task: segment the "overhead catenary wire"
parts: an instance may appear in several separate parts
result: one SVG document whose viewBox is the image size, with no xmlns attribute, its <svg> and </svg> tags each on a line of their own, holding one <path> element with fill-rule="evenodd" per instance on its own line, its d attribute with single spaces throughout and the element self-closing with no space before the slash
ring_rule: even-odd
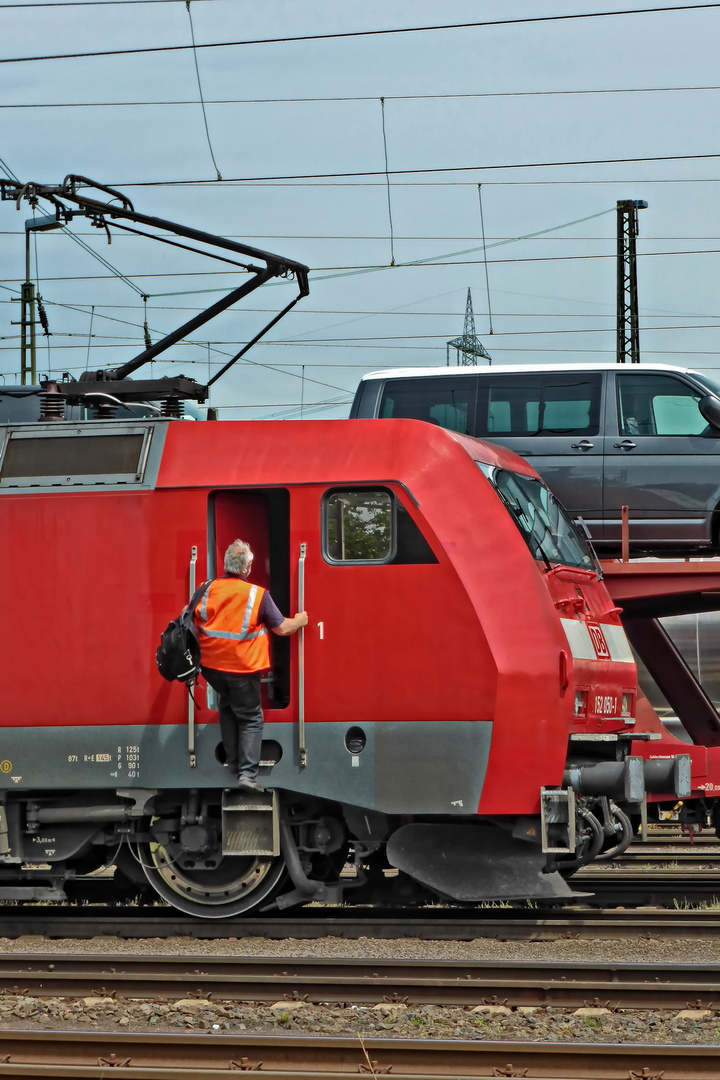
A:
<svg viewBox="0 0 720 1080">
<path fill-rule="evenodd" d="M 640 87 L 620 87 L 552 90 L 496 91 L 481 92 L 421 94 L 402 94 L 384 95 L 386 101 L 460 100 L 499 98 L 552 97 L 571 97 L 576 96 L 708 92 L 720 90 L 720 84 L 690 86 Z M 158 107 L 182 107 L 193 106 L 198 103 L 191 99 L 157 99 L 157 100 L 70 102 L 0 102 L 0 109 L 58 109 L 91 108 Z M 373 102 L 377 100 L 377 95 L 338 95 L 334 96 L 306 96 L 263 98 L 237 98 L 205 99 L 206 104 L 215 106 L 238 105 L 292 104 Z M 132 2 L 164 2 L 164 0 L 132 0 Z"/>
<path fill-rule="evenodd" d="M 146 5 L 172 3 L 176 5 L 178 0 L 58 0 L 58 2 L 51 2 L 51 0 L 15 0 L 15 2 L 0 3 L 0 10 L 11 9 L 53 8 L 103 6 L 125 6 L 142 4 Z M 200 3 L 219 2 L 219 0 L 195 0 Z"/>
<path fill-rule="evenodd" d="M 485 230 L 483 225 L 483 238 L 485 242 Z M 304 367 L 309 367 L 312 365 L 301 365 Z M 386 179 L 385 183 L 388 184 L 388 179 Z M 507 240 L 506 240 L 502 242 L 512 242 Z M 503 260 L 506 261 L 516 261 L 514 260 Z M 362 342 L 363 339 L 357 339 Z M 357 268 L 360 269 L 364 269 L 361 267 Z M 478 187 L 478 194 L 479 192 L 479 185 Z M 518 238 L 512 238 L 514 240 Z M 268 342 L 270 346 L 270 344 L 272 342 Z M 674 253 L 668 253 L 671 254 L 676 254 Z M 379 340 L 381 339 L 377 339 L 375 340 Z M 606 213 L 611 213 L 609 212 L 608 212 Z M 310 405 L 307 406 L 310 407 Z M 487 268 L 487 263 L 486 266 Z M 411 237 L 410 239 L 412 239 Z M 334 269 L 333 267 L 332 269 Z M 309 341 L 308 343 L 310 343 Z M 386 162 L 385 163 L 386 165 Z"/>
<path fill-rule="evenodd" d="M 447 261 L 441 256 L 436 259 L 418 260 L 396 263 L 394 268 L 387 264 L 348 265 L 317 267 L 309 280 L 330 280 L 334 277 L 380 272 L 388 270 L 415 269 L 431 269 L 435 266 L 456 267 L 482 265 L 483 259 L 462 259 Z M 534 263 L 587 262 L 595 260 L 617 259 L 614 254 L 600 254 L 540 256 L 506 259 L 492 259 L 491 265 L 510 265 Z M 143 279 L 223 276 L 229 272 L 222 271 L 208 272 L 174 272 L 160 273 L 134 273 L 133 277 L 139 280 Z M 655 258 L 720 254 L 719 248 L 673 251 L 643 252 L 642 259 Z M 95 281 L 109 281 L 109 277 L 101 275 L 65 275 L 60 277 L 45 276 L 44 282 Z M 184 290 L 180 292 L 164 293 L 153 293 L 154 297 L 161 296 L 190 295 L 208 290 Z M 13 279 L 3 279 L 0 284 L 10 285 Z M 263 287 L 272 288 L 275 283 L 270 281 Z"/>
<path fill-rule="evenodd" d="M 382 133 L 384 156 L 388 215 L 391 265 L 395 266 L 394 239 L 391 198 L 390 185 L 390 176 L 388 164 L 388 154 L 387 139 L 385 117 L 385 100 L 383 96 L 380 98 L 382 127 Z"/>
<path fill-rule="evenodd" d="M 224 357 L 216 363 L 225 363 L 230 354 L 220 349 L 217 344 L 196 342 L 192 340 L 178 342 L 175 347 L 182 346 L 195 346 L 202 345 Z M 269 371 L 277 371 L 284 374 L 280 366 L 253 360 L 243 356 L 240 362 Z M 101 318 L 141 329 L 139 324 L 93 311 L 92 318 Z M 48 305 L 78 312 L 82 314 L 88 314 L 87 308 L 53 301 L 45 301 Z M 344 389 L 322 380 L 307 378 L 307 382 L 334 389 Z M 103 344 L 101 348 L 128 348 L 125 344 L 119 345 Z M 53 348 L 60 349 L 77 348 L 77 346 L 68 346 L 57 344 Z M 6 291 L 18 291 L 0 282 L 0 287 Z M 58 334 L 57 338 L 72 336 L 84 337 L 85 334 L 70 335 L 66 334 Z M 12 337 L 6 336 L 0 340 L 17 340 L 17 335 Z M 165 358 L 164 363 L 171 364 L 175 362 L 172 358 Z M 186 358 L 181 361 L 184 365 L 195 362 Z M 288 372 L 289 377 L 298 378 L 301 377 L 292 372 Z M 142 326 L 143 333 L 147 328 L 147 319 Z M 6 347 L 0 345 L 0 351 L 7 351 Z M 133 336 L 124 340 L 130 341 L 135 340 Z M 118 341 L 118 335 L 114 335 L 113 340 Z M 90 335 L 97 340 L 98 335 Z M 155 331 L 160 335 L 160 331 Z"/>
<path fill-rule="evenodd" d="M 257 348 L 330 347 L 385 347 L 374 343 L 393 342 L 445 342 L 447 334 L 422 333 L 397 335 L 385 334 L 346 337 L 327 337 L 304 339 L 272 339 L 257 342 Z M 520 330 L 512 329 L 496 331 L 494 337 L 574 336 L 586 336 L 590 334 L 615 334 L 615 327 L 583 327 L 563 329 L 556 328 Z M 645 326 L 643 332 L 669 334 L 679 331 L 718 329 L 717 323 L 668 326 Z M 220 352 L 219 345 L 236 346 L 243 343 L 238 341 L 216 339 L 210 342 L 191 340 L 176 343 L 175 348 L 187 348 L 202 349 L 209 345 L 213 351 Z M 92 334 L 93 339 L 102 343 L 102 349 L 127 348 L 127 342 L 135 341 L 134 337 L 122 337 L 118 335 L 104 335 Z M 200 358 L 164 358 L 164 364 L 208 364 L 207 357 Z M 59 339 L 66 338 L 86 338 L 86 333 L 58 332 L 55 336 Z M 0 340 L 20 340 L 20 335 L 0 335 Z M 55 345 L 58 348 L 70 349 L 78 347 L 74 345 Z M 387 348 L 396 348 L 395 344 L 388 344 Z M 284 366 L 281 361 L 276 367 L 280 368 Z M 297 365 L 304 368 L 312 365 Z M 219 364 L 223 361 L 212 361 Z"/>
<path fill-rule="evenodd" d="M 308 308 L 299 310 L 296 314 L 311 315 L 357 316 L 362 319 L 369 318 L 457 318 L 458 311 L 407 311 L 375 309 L 352 310 L 348 309 L 320 309 Z M 584 319 L 599 318 L 616 319 L 614 311 L 598 312 L 520 311 L 496 311 L 497 316 L 509 318 L 551 319 Z M 659 312 L 642 308 L 643 319 L 669 319 L 686 318 L 720 319 L 720 313 Z M 136 310 L 129 305 L 80 303 L 73 305 L 55 301 L 46 301 L 48 305 L 88 314 L 91 306 L 108 310 Z M 178 311 L 197 312 L 205 309 L 154 305 L 154 311 Z M 97 317 L 135 327 L 142 327 L 139 323 L 129 320 L 125 320 L 98 312 Z M 275 309 L 268 308 L 257 309 L 243 309 L 247 313 L 268 313 Z M 594 303 L 588 300 L 582 302 L 572 298 L 560 298 L 572 303 Z M 599 307 L 611 307 L 606 302 L 594 301 Z M 8 291 L 17 292 L 7 286 L 0 287 Z M 9 298 L 0 303 L 12 303 Z"/>
<path fill-rule="evenodd" d="M 234 189 L 240 184 L 244 188 L 313 188 L 326 189 L 352 188 L 367 189 L 385 187 L 385 182 L 372 180 L 354 181 L 341 180 L 324 183 L 313 180 L 271 180 L 265 181 L 225 180 L 221 183 L 210 179 L 176 181 L 128 182 L 123 187 L 158 187 L 186 185 L 198 190 L 208 187 Z M 612 178 L 587 180 L 575 179 L 543 180 L 482 180 L 485 187 L 529 187 L 558 186 L 569 188 L 574 186 L 597 187 L 616 187 L 620 184 L 641 184 L 645 186 L 712 184 L 720 183 L 720 177 L 684 177 L 660 179 L 624 176 Z M 423 180 L 404 182 L 393 179 L 393 187 L 424 188 L 475 187 L 477 181 L 470 178 L 466 180 L 427 181 Z"/>
<path fill-rule="evenodd" d="M 204 101 L 193 23 L 191 9 L 191 4 L 192 0 L 185 0 L 190 29 L 194 63 L 197 81 L 199 97 L 205 130 L 207 142 L 212 162 L 216 172 L 217 181 L 222 181 L 222 176 L 216 160 L 209 129 L 205 100 Z"/>
<path fill-rule="evenodd" d="M 493 248 L 530 239 L 538 238 L 582 223 L 602 217 L 614 212 L 611 207 L 598 212 L 519 236 L 497 241 L 488 246 Z M 430 256 L 424 260 L 414 260 L 400 265 L 405 266 L 418 265 L 425 262 L 443 265 L 439 260 L 451 258 L 478 250 L 483 250 L 484 257 L 488 245 L 482 244 L 481 246 L 436 256 Z M 170 274 L 133 274 L 136 278 L 190 276 L 197 277 L 209 275 L 225 275 L 228 271 L 203 271 L 199 272 L 174 272 Z M 369 269 L 384 269 L 388 267 L 356 267 L 326 268 L 358 271 L 365 271 Z M 46 278 L 44 280 L 93 280 L 86 276 L 78 278 L 63 277 L 58 279 Z M 93 254 L 92 249 L 72 233 L 69 234 Z M 184 246 L 161 235 L 160 239 L 175 246 Z M 137 232 L 129 226 L 114 223 L 127 232 Z M 141 296 L 145 295 L 144 291 L 132 283 L 134 288 Z M 107 263 L 113 272 L 119 275 L 121 273 Z M 225 259 L 221 257 L 221 261 L 230 261 Z M 156 297 L 163 294 L 154 293 Z M 102 257 L 96 256 L 102 261 Z M 267 287 L 273 287 L 270 283 Z"/>
<path fill-rule="evenodd" d="M 496 27 L 576 21 L 687 11 L 711 10 L 720 8 L 720 2 L 708 2 L 699 4 L 682 4 L 604 11 L 485 20 L 467 22 L 322 33 L 281 36 L 269 38 L 245 39 L 227 42 L 211 42 L 199 44 L 196 48 L 211 49 L 297 43 L 312 41 L 337 40 Z M 124 49 L 103 50 L 18 57 L 0 58 L 0 64 L 34 62 L 44 61 L 187 51 L 193 49 L 194 45 L 170 45 L 166 46 L 147 46 Z"/>
<path fill-rule="evenodd" d="M 720 153 L 690 154 L 642 156 L 545 161 L 480 164 L 387 170 L 390 177 L 437 174 L 453 174 L 463 172 L 488 172 L 527 169 L 561 168 L 603 165 L 651 163 L 661 162 L 718 160 Z M 285 174 L 225 178 L 224 184 L 242 184 L 275 182 L 335 180 L 384 176 L 384 170 L 362 170 L 364 171 Z M 177 180 L 147 181 L 116 180 L 110 186 L 118 188 L 175 187 L 193 186 L 210 182 L 205 178 Z"/>
<path fill-rule="evenodd" d="M 482 240 L 483 260 L 485 273 L 488 312 L 489 328 L 489 335 L 493 334 L 492 312 L 490 292 L 488 262 L 486 254 L 487 249 L 485 233 L 483 209 L 482 196 L 482 184 L 477 184 L 481 226 Z"/>
<path fill-rule="evenodd" d="M 264 234 L 227 234 L 226 238 L 231 239 L 252 240 L 283 240 L 376 242 L 387 240 L 387 235 L 316 234 L 312 235 L 284 234 L 280 235 Z M 484 241 L 482 235 L 476 236 L 444 236 L 440 235 L 428 236 L 418 234 L 401 236 L 396 233 L 394 239 L 406 242 L 459 242 Z M 715 242 L 720 241 L 720 235 L 707 234 L 690 236 L 670 235 L 650 235 L 643 233 L 643 244 L 672 241 L 681 242 L 700 241 Z M 616 244 L 616 236 L 583 235 L 558 237 L 546 236 L 545 239 L 561 243 L 595 242 L 611 244 Z M 518 240 L 535 238 L 533 233 L 522 237 L 501 236 L 487 238 L 492 244 L 514 242 Z M 0 236 L 24 236 L 24 230 L 0 230 Z M 140 236 L 149 236 L 139 230 L 131 230 L 117 222 L 113 222 L 113 226 L 123 228 Z M 97 232 L 78 233 L 74 234 L 86 237 L 97 237 Z M 197 251 L 187 245 L 175 245 L 185 247 L 190 251 Z M 48 236 L 58 236 L 58 231 L 54 230 Z M 132 239 L 120 235 L 112 239 Z M 235 262 L 222 258 L 218 261 Z"/>
</svg>

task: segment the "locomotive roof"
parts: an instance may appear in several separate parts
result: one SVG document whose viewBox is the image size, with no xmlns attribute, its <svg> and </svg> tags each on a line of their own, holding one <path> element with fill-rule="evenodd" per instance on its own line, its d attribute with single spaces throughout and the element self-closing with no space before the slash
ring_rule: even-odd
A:
<svg viewBox="0 0 720 1080">
<path fill-rule="evenodd" d="M 458 462 L 466 455 L 473 460 L 533 476 L 537 475 L 529 464 L 510 450 L 415 419 L 379 419 L 343 420 L 231 421 L 169 424 L 157 482 L 158 487 L 203 487 L 319 483 L 361 483 L 397 480 L 412 486 L 413 479 L 432 470 L 433 459 L 439 463 Z M 428 450 L 433 451 L 433 458 L 428 460 Z"/>
</svg>

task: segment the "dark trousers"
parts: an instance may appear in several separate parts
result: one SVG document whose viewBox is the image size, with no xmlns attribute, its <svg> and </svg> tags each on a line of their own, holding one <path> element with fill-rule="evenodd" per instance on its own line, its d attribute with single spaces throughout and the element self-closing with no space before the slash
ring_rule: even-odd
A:
<svg viewBox="0 0 720 1080">
<path fill-rule="evenodd" d="M 228 768 L 232 775 L 252 779 L 257 777 L 262 745 L 263 715 L 261 705 L 261 673 L 239 674 L 212 669 L 202 668 L 202 672 L 208 683 L 218 695 L 220 731 Z"/>
</svg>

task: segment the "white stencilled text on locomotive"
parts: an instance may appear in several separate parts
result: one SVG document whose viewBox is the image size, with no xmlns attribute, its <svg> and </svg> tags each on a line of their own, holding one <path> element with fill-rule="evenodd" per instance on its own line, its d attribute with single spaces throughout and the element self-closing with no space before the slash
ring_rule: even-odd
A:
<svg viewBox="0 0 720 1080">
<path fill-rule="evenodd" d="M 603 696 L 597 695 L 594 699 L 594 710 L 597 715 L 612 716 L 618 715 L 619 706 L 617 697 L 610 695 Z"/>
</svg>

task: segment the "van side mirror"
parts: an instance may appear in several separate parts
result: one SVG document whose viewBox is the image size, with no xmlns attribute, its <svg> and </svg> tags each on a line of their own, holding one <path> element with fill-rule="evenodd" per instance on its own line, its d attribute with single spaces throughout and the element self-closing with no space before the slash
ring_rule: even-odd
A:
<svg viewBox="0 0 720 1080">
<path fill-rule="evenodd" d="M 698 403 L 698 409 L 705 420 L 716 429 L 720 429 L 720 398 L 711 394 L 702 397 Z"/>
</svg>

